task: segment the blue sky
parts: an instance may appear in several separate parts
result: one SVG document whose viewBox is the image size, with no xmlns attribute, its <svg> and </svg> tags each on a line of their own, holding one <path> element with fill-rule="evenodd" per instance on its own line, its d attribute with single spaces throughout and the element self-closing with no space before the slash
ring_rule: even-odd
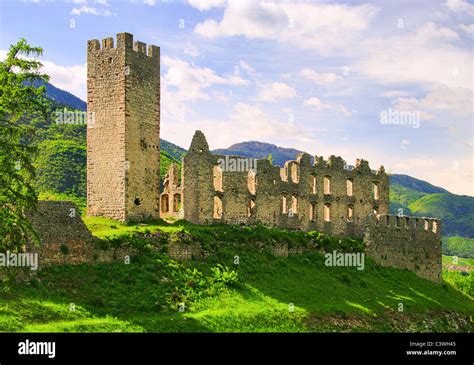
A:
<svg viewBox="0 0 474 365">
<path fill-rule="evenodd" d="M 473 71 L 474 4 L 463 0 L 397 1 L 364 2 L 223 0 L 158 1 L 148 0 L 0 1 L 0 56 L 20 37 L 44 48 L 43 63 L 52 83 L 84 99 L 86 94 L 86 43 L 88 39 L 101 39 L 125 31 L 134 34 L 135 39 L 161 47 L 162 83 L 162 138 L 187 148 L 195 129 L 204 130 L 211 148 L 227 147 L 240 141 L 257 140 L 300 149 L 319 156 L 340 155 L 352 165 L 356 158 L 366 158 L 374 169 L 383 164 L 387 171 L 412 175 L 460 194 L 474 195 L 473 162 Z M 408 117 L 406 125 L 397 124 L 396 118 Z M 388 123 L 382 123 L 382 115 L 389 116 Z"/>
</svg>

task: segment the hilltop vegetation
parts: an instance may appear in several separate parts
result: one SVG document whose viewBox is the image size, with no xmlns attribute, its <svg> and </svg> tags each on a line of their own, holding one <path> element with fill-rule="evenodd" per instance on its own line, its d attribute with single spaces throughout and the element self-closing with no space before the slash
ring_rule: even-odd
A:
<svg viewBox="0 0 474 365">
<path fill-rule="evenodd" d="M 454 237 L 443 237 L 442 240 L 443 248 L 443 252 L 445 255 L 456 256 L 467 258 L 474 258 L 474 239 L 452 236 Z"/>
<path fill-rule="evenodd" d="M 366 258 L 364 270 L 359 271 L 354 267 L 329 267 L 324 265 L 324 257 L 320 252 L 313 250 L 286 258 L 276 256 L 270 251 L 273 244 L 288 243 L 303 247 L 310 242 L 316 243 L 328 251 L 337 248 L 357 251 L 361 249 L 360 241 L 348 239 L 341 241 L 316 233 L 293 232 L 262 227 L 218 226 L 206 227 L 196 226 L 183 222 L 168 224 L 158 221 L 146 226 L 115 225 L 96 217 L 87 224 L 94 230 L 99 229 L 103 234 L 106 227 L 117 233 L 113 242 L 134 242 L 143 254 L 133 258 L 130 264 L 121 263 L 52 267 L 41 270 L 30 283 L 16 284 L 0 297 L 0 331 L 56 331 L 79 332 L 111 331 L 164 332 L 276 332 L 315 332 L 350 331 L 359 332 L 386 331 L 433 332 L 474 330 L 474 325 L 469 318 L 474 312 L 472 299 L 453 288 L 450 284 L 436 284 L 420 278 L 410 271 L 379 267 Z M 144 235 L 133 234 L 137 237 L 159 237 L 160 244 L 173 244 L 174 236 L 187 237 L 186 241 L 200 243 L 213 253 L 208 257 L 176 262 L 153 248 L 153 241 L 127 239 L 130 231 L 122 231 L 126 227 L 149 232 Z"/>
<path fill-rule="evenodd" d="M 390 175 L 390 195 L 391 213 L 396 214 L 401 213 L 405 215 L 424 216 L 436 217 L 442 220 L 442 231 L 444 236 L 451 236 L 474 237 L 474 197 L 456 195 L 449 192 L 444 189 L 434 186 L 426 182 L 404 175 Z"/>
</svg>

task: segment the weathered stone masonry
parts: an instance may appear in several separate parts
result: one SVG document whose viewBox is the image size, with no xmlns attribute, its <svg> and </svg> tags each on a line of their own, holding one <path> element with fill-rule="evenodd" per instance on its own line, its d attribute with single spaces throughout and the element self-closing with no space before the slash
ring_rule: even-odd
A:
<svg viewBox="0 0 474 365">
<path fill-rule="evenodd" d="M 390 266 L 400 268 L 404 268 L 415 272 L 420 276 L 433 281 L 441 281 L 442 266 L 441 239 L 441 222 L 437 219 L 429 218 L 401 217 L 393 215 L 382 215 L 378 216 L 369 216 L 364 238 L 367 255 L 383 266 Z"/>
<path fill-rule="evenodd" d="M 314 165 L 310 165 L 310 155 L 300 154 L 295 161 L 286 161 L 284 168 L 272 166 L 268 160 L 256 160 L 256 169 L 241 171 L 224 171 L 218 162 L 227 156 L 211 154 L 205 136 L 197 130 L 188 153 L 183 160 L 183 190 L 185 219 L 197 224 L 207 224 L 213 222 L 220 222 L 234 224 L 250 224 L 258 222 L 263 224 L 292 229 L 317 230 L 340 236 L 363 236 L 366 219 L 369 214 L 387 214 L 389 209 L 389 186 L 388 177 L 382 165 L 377 173 L 372 172 L 367 161 L 357 160 L 355 168 L 348 170 L 345 161 L 339 157 L 332 156 L 326 161 L 316 156 Z M 227 160 L 243 161 L 247 159 L 237 156 L 228 156 Z"/>
<path fill-rule="evenodd" d="M 88 41 L 87 64 L 87 110 L 92 119 L 87 128 L 87 198 L 88 214 L 94 216 L 103 216 L 122 221 L 158 218 L 160 156 L 159 143 L 160 117 L 160 51 L 158 47 L 140 42 L 133 42 L 133 35 L 126 33 L 118 33 L 116 48 L 113 38 L 102 39 L 102 48 L 98 40 Z"/>
<path fill-rule="evenodd" d="M 163 191 L 160 195 L 160 214 L 163 216 L 170 216 L 182 218 L 183 213 L 182 206 L 182 195 L 181 188 L 178 184 L 178 172 L 179 174 L 178 165 L 172 163 L 169 167 L 168 173 L 166 175 L 164 179 L 163 187 Z"/>
<path fill-rule="evenodd" d="M 74 203 L 65 201 L 39 201 L 36 211 L 29 214 L 28 217 L 33 227 L 40 237 L 41 243 L 39 246 L 30 246 L 26 251 L 38 253 L 40 267 L 52 264 L 78 264 L 91 261 L 94 244 L 96 240 L 84 223 L 81 218 L 79 210 Z"/>
</svg>

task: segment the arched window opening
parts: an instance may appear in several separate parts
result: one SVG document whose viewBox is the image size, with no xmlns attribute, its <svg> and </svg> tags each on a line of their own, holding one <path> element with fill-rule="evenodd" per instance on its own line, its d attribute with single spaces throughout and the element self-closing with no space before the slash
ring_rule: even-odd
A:
<svg viewBox="0 0 474 365">
<path fill-rule="evenodd" d="M 216 165 L 213 169 L 213 178 L 214 190 L 222 192 L 223 190 L 223 176 L 222 169 L 220 165 Z"/>
<path fill-rule="evenodd" d="M 331 177 L 327 175 L 325 176 L 324 177 L 324 194 L 331 194 Z"/>
<path fill-rule="evenodd" d="M 330 222 L 331 220 L 330 204 L 325 204 L 324 207 L 324 221 L 326 222 Z"/>
<path fill-rule="evenodd" d="M 218 196 L 214 196 L 214 212 L 213 217 L 216 219 L 222 219 L 222 201 L 220 197 Z"/>
</svg>

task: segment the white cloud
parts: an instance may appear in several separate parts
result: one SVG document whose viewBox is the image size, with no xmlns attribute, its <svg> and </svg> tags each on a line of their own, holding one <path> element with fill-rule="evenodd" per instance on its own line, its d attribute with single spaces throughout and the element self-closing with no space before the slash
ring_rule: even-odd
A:
<svg viewBox="0 0 474 365">
<path fill-rule="evenodd" d="M 196 25 L 195 32 L 199 34 L 210 38 L 242 35 L 250 39 L 267 39 L 280 41 L 301 47 L 312 49 L 326 55 L 330 49 L 342 49 L 366 29 L 371 20 L 377 12 L 377 8 L 371 5 L 360 5 L 356 6 L 302 3 L 278 3 L 250 0 L 229 0 L 224 12 L 222 20 L 218 21 L 210 19 Z"/>
<path fill-rule="evenodd" d="M 156 0 L 143 0 L 143 1 L 145 5 L 154 6 L 156 5 Z"/>
<path fill-rule="evenodd" d="M 445 5 L 452 11 L 455 12 L 464 13 L 468 15 L 474 15 L 474 5 L 465 0 L 447 0 Z"/>
<path fill-rule="evenodd" d="M 386 98 L 404 97 L 409 96 L 413 93 L 412 92 L 403 90 L 390 90 L 385 92 L 384 92 L 379 96 Z"/>
<path fill-rule="evenodd" d="M 239 86 L 248 84 L 248 80 L 242 79 L 241 77 L 232 75 L 222 76 L 217 75 L 214 71 L 209 68 L 200 68 L 193 63 L 191 64 L 185 61 L 165 56 L 162 59 L 163 64 L 167 67 L 167 71 L 163 79 L 163 80 L 166 85 L 176 87 L 179 91 L 180 96 L 185 99 L 209 99 L 209 95 L 205 93 L 205 89 L 215 84 L 234 86 Z"/>
<path fill-rule="evenodd" d="M 210 145 L 211 149 L 220 148 L 225 148 L 235 143 L 244 141 L 255 140 L 265 141 L 281 145 L 285 145 L 289 147 L 300 146 L 304 143 L 312 145 L 313 141 L 308 130 L 289 123 L 286 120 L 282 121 L 272 118 L 265 112 L 261 106 L 252 105 L 245 103 L 238 103 L 234 105 L 227 118 L 219 120 L 200 120 L 181 122 L 163 123 L 163 138 L 168 138 L 187 149 L 194 131 L 198 129 L 203 131 Z"/>
<path fill-rule="evenodd" d="M 238 76 L 230 75 L 219 76 L 214 71 L 209 68 L 202 68 L 182 60 L 164 56 L 161 61 L 167 69 L 161 80 L 161 102 L 163 114 L 163 120 L 176 121 L 183 121 L 188 118 L 187 115 L 193 112 L 188 102 L 194 100 L 207 100 L 211 99 L 224 103 L 229 102 L 231 96 L 211 89 L 215 85 L 241 86 L 246 85 L 250 82 Z"/>
<path fill-rule="evenodd" d="M 413 97 L 409 98 L 399 97 L 395 102 L 395 110 L 412 111 L 417 110 L 426 113 L 424 119 L 434 119 L 433 115 L 430 116 L 430 112 L 449 111 L 453 116 L 464 117 L 472 116 L 474 103 L 473 92 L 467 89 L 461 88 L 451 88 L 441 85 L 437 85 L 432 89 L 422 98 L 417 98 Z"/>
<path fill-rule="evenodd" d="M 315 97 L 310 97 L 312 98 L 305 99 L 303 103 L 303 106 L 307 107 L 311 107 L 317 110 L 317 111 L 330 110 L 339 112 L 346 116 L 350 116 L 351 112 L 347 110 L 345 106 L 341 104 L 321 101 L 319 98 Z"/>
<path fill-rule="evenodd" d="M 307 68 L 300 70 L 300 75 L 314 82 L 315 84 L 320 85 L 325 85 L 330 84 L 343 79 L 342 77 L 334 73 L 319 73 L 311 69 Z"/>
<path fill-rule="evenodd" d="M 472 165 L 473 161 L 469 156 L 458 159 L 454 157 L 442 156 L 429 156 L 422 154 L 418 154 L 402 158 L 398 156 L 385 156 L 385 166 L 389 166 L 388 170 L 394 173 L 405 174 L 427 181 L 435 185 L 445 187 L 450 191 L 457 194 L 463 194 L 474 195 L 474 187 L 472 183 L 474 177 Z"/>
<path fill-rule="evenodd" d="M 254 79 L 259 79 L 261 76 L 251 65 L 246 62 L 242 60 L 239 63 L 239 67 L 246 72 Z"/>
<path fill-rule="evenodd" d="M 43 72 L 50 76 L 50 82 L 55 86 L 69 92 L 85 101 L 86 101 L 87 68 L 86 64 L 82 65 L 66 66 L 61 66 L 49 61 L 42 61 L 43 65 Z"/>
<path fill-rule="evenodd" d="M 199 50 L 196 45 L 191 44 L 187 44 L 183 52 L 185 54 L 190 56 L 194 58 L 198 57 L 200 53 L 199 54 Z"/>
<path fill-rule="evenodd" d="M 461 24 L 460 27 L 460 29 L 468 35 L 472 37 L 474 37 L 474 24 L 464 25 L 466 24 Z"/>
<path fill-rule="evenodd" d="M 445 27 L 440 27 L 430 22 L 422 25 L 414 33 L 404 33 L 390 37 L 368 39 L 353 50 L 356 60 L 352 70 L 383 84 L 421 83 L 426 85 L 439 84 L 454 88 L 459 87 L 472 88 L 472 57 L 470 51 L 457 46 L 460 37 L 453 31 Z"/>
<path fill-rule="evenodd" d="M 453 30 L 449 28 L 440 26 L 432 22 L 427 22 L 422 25 L 417 29 L 415 33 L 414 38 L 418 43 L 440 42 L 450 42 L 454 41 L 459 40 L 459 35 Z"/>
<path fill-rule="evenodd" d="M 75 7 L 70 11 L 71 15 L 76 15 L 80 16 L 82 14 L 88 14 L 98 16 L 111 16 L 115 14 L 108 10 L 84 5 L 80 7 Z"/>
<path fill-rule="evenodd" d="M 222 7 L 226 4 L 226 0 L 188 0 L 189 4 L 195 8 L 196 8 L 201 11 L 209 10 L 210 9 L 216 7 Z"/>
<path fill-rule="evenodd" d="M 276 102 L 283 99 L 293 99 L 296 95 L 296 90 L 288 85 L 284 83 L 280 82 L 274 82 L 270 84 L 260 84 L 258 94 L 258 100 L 265 102 Z"/>
</svg>

